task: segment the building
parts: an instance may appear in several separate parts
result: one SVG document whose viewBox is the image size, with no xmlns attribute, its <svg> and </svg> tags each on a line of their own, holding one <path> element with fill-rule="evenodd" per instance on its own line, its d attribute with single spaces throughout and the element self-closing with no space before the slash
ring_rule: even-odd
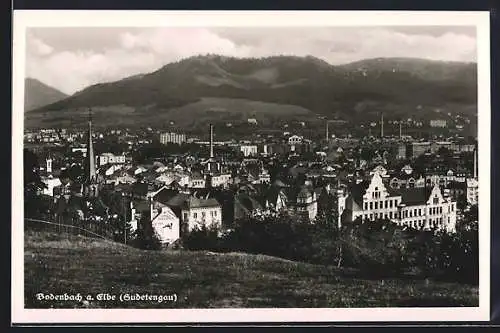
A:
<svg viewBox="0 0 500 333">
<path fill-rule="evenodd" d="M 55 188 L 62 185 L 62 183 L 60 179 L 59 178 L 55 178 L 51 175 L 47 176 L 49 177 L 44 177 L 40 180 L 44 183 L 46 187 L 43 189 L 42 194 L 50 196 L 54 196 L 54 188 Z"/>
<path fill-rule="evenodd" d="M 220 228 L 222 225 L 222 208 L 218 201 L 213 198 L 205 199 L 201 199 L 191 196 L 186 200 L 185 200 L 181 206 L 181 220 L 184 230 L 188 232 L 194 229 L 203 227 L 204 226 L 208 228 Z"/>
<path fill-rule="evenodd" d="M 256 156 L 258 153 L 258 146 L 256 145 L 240 145 L 240 150 L 243 154 L 245 157 L 252 156 Z"/>
<path fill-rule="evenodd" d="M 317 196 L 315 191 L 304 186 L 302 187 L 297 196 L 295 204 L 293 206 L 293 213 L 301 216 L 306 218 L 310 221 L 312 221 L 316 218 L 318 211 Z"/>
<path fill-rule="evenodd" d="M 303 137 L 297 135 L 293 135 L 288 138 L 288 144 L 291 145 L 296 145 L 302 143 L 303 139 Z"/>
<path fill-rule="evenodd" d="M 103 153 L 98 156 L 98 164 L 99 166 L 103 166 L 109 164 L 122 164 L 126 163 L 126 159 L 124 155 L 115 155 L 112 153 Z"/>
<path fill-rule="evenodd" d="M 407 157 L 407 148 L 406 144 L 402 144 L 404 143 L 398 145 L 397 159 L 406 159 Z"/>
<path fill-rule="evenodd" d="M 466 195 L 467 203 L 470 205 L 477 205 L 478 203 L 478 190 L 479 184 L 477 178 L 471 178 L 466 180 Z"/>
<path fill-rule="evenodd" d="M 150 216 L 151 223 L 153 230 L 157 236 L 163 246 L 174 243 L 176 241 L 180 238 L 180 220 L 175 214 L 168 206 L 164 205 L 151 201 Z"/>
<path fill-rule="evenodd" d="M 230 173 L 219 173 L 217 174 L 209 175 L 209 181 L 211 187 L 220 187 L 227 188 L 229 185 L 231 181 L 232 177 Z"/>
<path fill-rule="evenodd" d="M 411 152 L 410 157 L 411 155 L 414 159 L 415 158 L 426 153 L 431 151 L 431 143 L 429 142 L 414 142 L 410 144 Z"/>
<path fill-rule="evenodd" d="M 436 119 L 434 120 L 430 120 L 430 126 L 434 128 L 445 128 L 447 125 L 447 121 L 445 120 L 440 119 Z"/>
<path fill-rule="evenodd" d="M 357 219 L 367 222 L 379 219 L 387 219 L 399 225 L 415 229 L 428 230 L 440 229 L 449 232 L 455 232 L 456 218 L 456 202 L 442 193 L 438 184 L 431 188 L 410 188 L 395 190 L 385 186 L 380 175 L 376 172 L 370 180 L 355 184 L 339 193 L 339 213 L 342 223 L 351 222 Z"/>
<path fill-rule="evenodd" d="M 176 133 L 172 132 L 168 132 L 166 133 L 161 133 L 160 136 L 160 143 L 162 144 L 166 144 L 170 143 L 179 144 L 179 145 L 185 142 L 186 142 L 186 135 L 184 134 Z"/>
<path fill-rule="evenodd" d="M 205 188 L 206 186 L 206 179 L 201 174 L 197 173 L 193 173 L 190 178 L 189 181 L 189 185 L 187 185 L 191 188 Z"/>
</svg>

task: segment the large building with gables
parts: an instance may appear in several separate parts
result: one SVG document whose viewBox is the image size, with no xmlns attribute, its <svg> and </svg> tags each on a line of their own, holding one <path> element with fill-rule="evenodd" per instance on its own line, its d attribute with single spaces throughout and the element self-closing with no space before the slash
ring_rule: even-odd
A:
<svg viewBox="0 0 500 333">
<path fill-rule="evenodd" d="M 442 192 L 438 184 L 430 187 L 395 189 L 385 185 L 379 172 L 374 172 L 370 180 L 357 183 L 347 187 L 339 193 L 338 205 L 339 211 L 339 224 L 348 223 L 360 218 L 364 223 L 378 219 L 387 219 L 401 226 L 423 230 L 444 230 L 448 232 L 455 232 L 457 210 L 456 202 Z"/>
</svg>

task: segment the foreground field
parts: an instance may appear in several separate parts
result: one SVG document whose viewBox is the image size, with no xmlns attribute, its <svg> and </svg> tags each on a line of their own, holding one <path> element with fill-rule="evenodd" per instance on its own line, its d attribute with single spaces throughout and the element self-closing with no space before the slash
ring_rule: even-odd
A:
<svg viewBox="0 0 500 333">
<path fill-rule="evenodd" d="M 25 233 L 25 308 L 213 308 L 236 307 L 388 307 L 429 306 L 478 306 L 478 288 L 465 285 L 408 279 L 369 280 L 357 277 L 355 273 L 328 267 L 294 262 L 267 256 L 235 253 L 221 254 L 206 252 L 169 251 L 165 252 L 143 251 L 119 244 L 77 236 L 61 236 L 53 234 Z M 37 300 L 37 293 L 74 295 L 80 293 L 84 300 Z M 118 300 L 122 294 L 137 295 L 163 295 L 167 300 Z M 103 293 L 109 294 L 108 299 L 97 301 L 97 295 Z M 86 295 L 91 295 L 94 300 L 86 300 Z M 109 300 L 114 295 L 117 299 Z"/>
</svg>

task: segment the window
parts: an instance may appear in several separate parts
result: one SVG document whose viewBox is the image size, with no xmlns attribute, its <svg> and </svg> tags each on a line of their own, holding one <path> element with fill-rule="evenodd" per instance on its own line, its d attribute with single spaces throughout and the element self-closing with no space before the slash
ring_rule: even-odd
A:
<svg viewBox="0 0 500 333">
<path fill-rule="evenodd" d="M 369 205 L 370 206 L 370 210 L 374 209 L 373 208 L 373 202 L 370 202 Z"/>
<path fill-rule="evenodd" d="M 183 215 L 184 216 L 183 219 L 186 220 L 188 219 L 188 213 L 185 212 Z"/>
<path fill-rule="evenodd" d="M 204 212 L 202 212 L 202 218 L 205 218 L 206 217 L 206 213 Z"/>
<path fill-rule="evenodd" d="M 193 218 L 196 219 L 197 217 L 197 213 L 195 213 L 197 212 L 193 213 Z"/>
<path fill-rule="evenodd" d="M 217 211 L 214 211 L 214 216 L 217 216 Z"/>
<path fill-rule="evenodd" d="M 418 210 L 418 215 L 421 216 L 422 214 L 420 207 Z"/>
<path fill-rule="evenodd" d="M 374 203 L 375 207 L 374 205 L 375 209 L 378 209 L 378 202 L 376 202 Z"/>
<path fill-rule="evenodd" d="M 433 200 L 433 204 L 438 204 L 439 202 L 439 201 L 438 197 L 434 197 Z"/>
<path fill-rule="evenodd" d="M 364 210 L 368 210 L 368 204 L 366 201 L 364 204 Z"/>
</svg>

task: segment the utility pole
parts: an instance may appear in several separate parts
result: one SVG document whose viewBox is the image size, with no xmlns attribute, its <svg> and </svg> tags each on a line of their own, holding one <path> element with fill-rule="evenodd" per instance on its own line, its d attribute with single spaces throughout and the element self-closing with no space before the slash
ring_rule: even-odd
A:
<svg viewBox="0 0 500 333">
<path fill-rule="evenodd" d="M 121 194 L 122 214 L 124 222 L 124 244 L 127 244 L 127 222 L 125 210 L 124 203 L 124 196 L 123 191 Z"/>
</svg>

